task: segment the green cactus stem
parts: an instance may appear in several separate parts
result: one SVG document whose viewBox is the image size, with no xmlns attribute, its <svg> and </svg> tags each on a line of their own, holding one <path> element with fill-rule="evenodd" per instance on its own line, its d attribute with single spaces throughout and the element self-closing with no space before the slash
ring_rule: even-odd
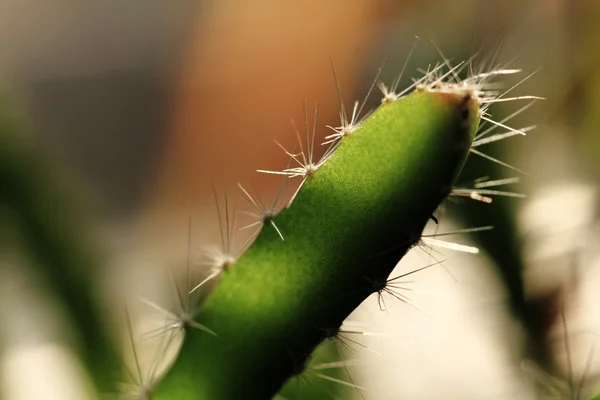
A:
<svg viewBox="0 0 600 400">
<path fill-rule="evenodd" d="M 301 176 L 303 184 L 290 206 L 274 217 L 277 229 L 271 224 L 266 224 L 248 251 L 233 264 L 223 268 L 218 284 L 194 322 L 215 331 L 216 337 L 198 329 L 186 329 L 184 341 L 178 357 L 171 369 L 157 385 L 153 399 L 186 400 L 271 399 L 289 378 L 302 373 L 315 347 L 341 325 L 345 318 L 370 295 L 383 290 L 387 278 L 400 259 L 419 239 L 426 222 L 444 198 L 449 194 L 469 152 L 472 140 L 479 123 L 479 105 L 471 90 L 418 90 L 409 95 L 395 99 L 387 94 L 382 105 L 354 129 L 342 129 L 334 150 L 318 162 L 306 157 L 302 167 L 286 170 L 289 176 Z"/>
</svg>

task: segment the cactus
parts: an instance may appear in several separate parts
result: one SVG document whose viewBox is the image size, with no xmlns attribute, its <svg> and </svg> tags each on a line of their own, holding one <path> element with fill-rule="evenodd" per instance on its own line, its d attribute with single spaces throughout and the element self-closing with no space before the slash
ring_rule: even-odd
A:
<svg viewBox="0 0 600 400">
<path fill-rule="evenodd" d="M 503 194 L 490 188 L 494 183 L 478 188 L 452 189 L 467 158 L 481 119 L 508 132 L 487 137 L 491 141 L 525 133 L 492 120 L 486 113 L 489 105 L 498 101 L 529 99 L 533 96 L 507 98 L 491 90 L 487 83 L 496 76 L 516 73 L 520 70 L 502 69 L 473 73 L 462 81 L 458 75 L 469 64 L 462 63 L 454 67 L 445 60 L 404 91 L 398 91 L 399 77 L 390 87 L 380 84 L 383 95 L 381 105 L 371 113 L 362 116 L 366 100 L 355 104 L 349 116 L 341 100 L 341 123 L 325 141 L 325 153 L 319 157 L 315 139 L 318 122 L 318 106 L 311 113 L 305 101 L 305 121 L 295 149 L 283 149 L 290 158 L 290 164 L 284 170 L 259 172 L 284 176 L 284 182 L 298 180 L 300 184 L 291 201 L 278 213 L 274 205 L 266 208 L 241 187 L 256 213 L 255 234 L 243 254 L 233 253 L 231 247 L 233 228 L 227 203 L 224 212 L 226 222 L 222 250 L 211 252 L 208 275 L 196 285 L 189 285 L 179 292 L 181 311 L 168 314 L 168 323 L 157 333 L 170 337 L 181 331 L 185 332 L 181 349 L 169 371 L 159 380 L 140 380 L 134 398 L 171 399 L 268 399 L 274 397 L 285 382 L 305 370 L 315 349 L 322 342 L 337 335 L 345 318 L 371 294 L 390 290 L 388 277 L 402 256 L 422 240 L 422 231 L 436 209 L 448 195 L 466 196 L 487 202 L 490 195 Z M 213 280 L 216 287 L 201 306 L 191 297 L 197 295 L 196 289 Z M 96 352 L 109 348 L 105 341 L 91 337 Z M 87 306 L 90 295 L 79 293 L 87 314 L 98 315 Z M 74 312 L 84 338 L 88 338 L 85 321 Z M 63 237 L 64 232 L 55 231 L 38 237 Z M 30 225 L 44 227 L 41 213 Z M 91 372 L 96 373 L 89 349 L 87 357 Z M 2 179 L 12 180 L 11 169 L 5 169 Z M 66 279 L 66 289 L 73 289 L 77 285 Z M 25 207 L 27 203 L 12 202 L 14 208 Z M 4 201 L 17 191 L 2 193 Z M 63 265 L 63 260 L 51 260 L 51 265 Z M 61 297 L 72 303 L 68 290 Z M 67 270 L 64 274 L 73 278 L 73 271 Z M 487 156 L 476 149 L 475 155 Z M 96 330 L 97 321 L 90 320 Z"/>
<path fill-rule="evenodd" d="M 296 165 L 280 171 L 260 171 L 302 180 L 300 188 L 286 208 L 277 215 L 263 214 L 263 228 L 250 248 L 240 257 L 224 252 L 214 257 L 213 272 L 209 277 L 219 279 L 218 284 L 194 320 L 197 329 L 186 322 L 186 335 L 178 357 L 171 369 L 157 386 L 154 399 L 202 399 L 271 398 L 284 382 L 304 370 L 313 351 L 323 340 L 336 335 L 342 322 L 368 296 L 386 289 L 388 276 L 402 256 L 420 240 L 422 230 L 436 208 L 449 194 L 469 152 L 480 118 L 496 124 L 481 112 L 496 98 L 487 98 L 485 82 L 494 75 L 518 72 L 514 70 L 501 70 L 474 75 L 462 81 L 455 79 L 456 68 L 449 67 L 444 75 L 436 68 L 415 84 L 416 90 L 409 95 L 397 94 L 395 84 L 389 91 L 384 85 L 382 105 L 360 121 L 360 106 L 356 102 L 350 119 L 341 104 L 341 124 L 324 144 L 330 145 L 321 158 L 315 158 L 314 141 L 317 119 L 316 108 L 311 124 L 305 104 L 304 139 L 299 136 L 297 148 L 292 151 L 284 150 Z M 467 190 L 471 197 L 483 197 L 486 191 Z M 510 135 L 524 133 L 500 124 Z"/>
</svg>

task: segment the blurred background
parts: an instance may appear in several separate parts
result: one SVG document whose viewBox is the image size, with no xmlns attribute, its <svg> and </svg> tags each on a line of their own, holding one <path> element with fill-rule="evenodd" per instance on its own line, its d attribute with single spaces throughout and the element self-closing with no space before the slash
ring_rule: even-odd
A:
<svg viewBox="0 0 600 400">
<path fill-rule="evenodd" d="M 526 138 L 518 137 L 490 145 L 488 153 L 529 173 L 523 174 L 481 158 L 468 161 L 461 183 L 489 175 L 494 179 L 518 176 L 521 181 L 509 189 L 527 195 L 524 199 L 498 198 L 491 204 L 451 200 L 440 209 L 438 232 L 493 225 L 496 230 L 457 236 L 455 241 L 482 249 L 479 255 L 417 248 L 398 265 L 396 276 L 445 258 L 445 264 L 415 274 L 410 285 L 413 308 L 388 297 L 384 313 L 374 295 L 348 321 L 374 335 L 357 334 L 360 344 L 342 351 L 360 363 L 348 369 L 353 383 L 369 390 L 352 389 L 334 397 L 329 389 L 313 395 L 282 394 L 282 398 L 445 399 L 488 399 L 589 398 L 600 392 L 600 356 L 594 359 L 594 346 L 600 331 L 600 317 L 595 306 L 600 300 L 600 197 L 600 134 L 600 51 L 600 3 L 592 0 L 472 0 L 442 1 L 342 0 L 290 2 L 270 0 L 205 0 L 145 1 L 143 5 L 111 0 L 89 2 L 4 0 L 0 4 L 0 87 L 27 122 L 28 141 L 74 197 L 83 220 L 88 221 L 105 256 L 94 270 L 82 265 L 77 274 L 101 302 L 107 325 L 122 335 L 122 354 L 132 358 L 125 307 L 137 339 L 165 318 L 163 314 L 137 300 L 144 297 L 168 308 L 174 293 L 166 270 L 185 275 L 190 221 L 192 260 L 197 261 L 204 245 L 220 244 L 214 194 L 227 195 L 231 209 L 248 208 L 235 185 L 255 186 L 258 196 L 268 200 L 281 184 L 279 178 L 258 174 L 256 169 L 279 169 L 287 164 L 286 155 L 273 143 L 274 139 L 291 149 L 296 140 L 289 120 L 303 121 L 303 100 L 311 107 L 319 102 L 319 138 L 329 134 L 326 125 L 339 126 L 339 101 L 331 65 L 333 59 L 346 106 L 363 99 L 384 60 L 381 80 L 391 82 L 405 63 L 418 35 L 420 39 L 406 69 L 401 88 L 423 74 L 416 70 L 441 61 L 433 42 L 455 63 L 477 53 L 498 54 L 497 65 L 524 69 L 521 75 L 504 80 L 506 89 L 537 70 L 513 93 L 546 97 L 511 120 L 511 127 L 538 126 Z M 0 236 L 0 399 L 91 399 L 91 384 L 73 347 L 67 314 L 40 277 L 40 266 L 30 260 L 11 227 L 10 210 L 0 209 L 4 223 Z M 144 368 L 155 371 L 157 345 L 141 338 L 136 344 Z M 527 102 L 493 106 L 496 121 L 520 109 Z M 240 230 L 233 240 L 241 247 L 247 234 Z M 376 107 L 381 96 L 375 92 L 366 107 Z"/>
</svg>

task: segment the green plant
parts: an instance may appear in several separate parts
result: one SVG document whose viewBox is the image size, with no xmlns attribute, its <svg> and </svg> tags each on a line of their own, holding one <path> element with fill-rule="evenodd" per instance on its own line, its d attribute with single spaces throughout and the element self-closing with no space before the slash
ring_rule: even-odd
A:
<svg viewBox="0 0 600 400">
<path fill-rule="evenodd" d="M 487 70 L 460 80 L 458 73 L 471 63 L 463 63 L 453 68 L 447 61 L 430 70 L 409 89 L 398 93 L 399 77 L 390 88 L 382 85 L 382 105 L 366 116 L 361 115 L 365 103 L 356 103 L 349 117 L 341 101 L 341 124 L 326 141 L 327 151 L 319 158 L 315 147 L 318 107 L 311 123 L 305 103 L 304 135 L 298 134 L 297 148 L 286 152 L 292 163 L 282 171 L 261 171 L 302 181 L 291 202 L 280 212 L 264 208 L 244 190 L 261 217 L 254 242 L 242 256 L 231 252 L 232 228 L 227 204 L 224 212 L 226 221 L 222 250 L 212 254 L 209 274 L 197 285 L 189 285 L 179 292 L 181 308 L 158 333 L 170 336 L 185 330 L 183 345 L 172 367 L 162 379 L 138 382 L 135 398 L 172 399 L 268 399 L 275 395 L 289 378 L 303 373 L 315 348 L 324 340 L 336 336 L 344 319 L 370 295 L 387 290 L 389 274 L 407 251 L 420 242 L 423 228 L 441 202 L 451 193 L 487 202 L 490 196 L 504 194 L 492 188 L 505 182 L 493 181 L 481 187 L 452 189 L 474 141 L 480 120 L 507 130 L 487 137 L 490 142 L 525 133 L 494 121 L 486 115 L 488 105 L 498 101 L 518 100 L 530 97 L 507 98 L 490 90 L 487 85 L 493 77 L 520 72 L 512 69 Z M 112 390 L 112 385 L 99 378 L 116 365 L 109 340 L 99 334 L 105 331 L 85 284 L 92 278 L 81 275 L 73 265 L 97 261 L 97 257 L 88 255 L 78 236 L 59 217 L 63 200 L 55 200 L 55 190 L 47 191 L 49 179 L 44 177 L 45 171 L 27 151 L 3 145 L 5 156 L 0 173 L 2 203 L 15 211 L 29 235 L 30 250 L 45 268 L 50 282 L 61 283 L 53 289 L 72 311 L 73 324 L 86 342 L 81 351 L 100 390 Z M 201 306 L 191 300 L 196 288 L 213 279 L 219 283 Z M 4 128 L 0 137 L 8 143 L 14 140 L 12 128 Z"/>
<path fill-rule="evenodd" d="M 90 374 L 99 389 L 106 390 L 115 388 L 114 382 L 119 375 L 119 357 L 97 293 L 93 289 L 102 258 L 100 249 L 96 248 L 95 241 L 84 222 L 84 214 L 66 192 L 70 192 L 42 154 L 36 150 L 33 142 L 22 125 L 23 118 L 19 118 L 11 105 L 4 102 L 0 106 L 0 209 L 4 211 L 3 227 L 14 228 L 28 258 L 38 276 L 60 303 L 68 319 L 74 327 L 74 340 L 70 343 L 81 357 L 84 364 L 89 368 Z"/>
</svg>

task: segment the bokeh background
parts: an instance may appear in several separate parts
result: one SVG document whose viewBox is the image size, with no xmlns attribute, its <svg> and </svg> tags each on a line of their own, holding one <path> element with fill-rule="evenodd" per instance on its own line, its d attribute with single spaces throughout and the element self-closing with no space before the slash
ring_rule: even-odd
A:
<svg viewBox="0 0 600 400">
<path fill-rule="evenodd" d="M 499 199 L 489 206 L 467 201 L 450 202 L 442 207 L 439 231 L 495 224 L 496 230 L 456 238 L 458 242 L 481 247 L 481 255 L 417 249 L 398 265 L 397 275 L 445 258 L 444 267 L 430 268 L 414 275 L 411 307 L 389 298 L 383 313 L 374 295 L 349 320 L 373 336 L 357 335 L 362 344 L 343 349 L 344 356 L 361 361 L 349 369 L 352 382 L 369 390 L 300 395 L 296 384 L 282 398 L 447 399 L 488 399 L 589 398 L 600 391 L 600 355 L 595 363 L 594 347 L 600 328 L 598 309 L 600 283 L 599 220 L 600 150 L 600 51 L 600 3 L 592 0 L 466 0 L 450 1 L 337 0 L 292 2 L 269 0 L 190 0 L 130 2 L 3 0 L 0 4 L 0 83 L 27 118 L 34 144 L 70 186 L 108 255 L 95 274 L 94 289 L 100 293 L 110 326 L 122 333 L 125 358 L 131 345 L 122 313 L 126 303 L 138 338 L 164 316 L 137 300 L 141 297 L 168 305 L 174 293 L 164 271 L 185 271 L 189 220 L 194 261 L 204 245 L 218 244 L 219 232 L 213 189 L 221 196 L 228 192 L 231 208 L 246 208 L 234 185 L 254 186 L 266 200 L 277 191 L 280 180 L 256 173 L 257 169 L 279 169 L 287 163 L 286 156 L 273 142 L 274 138 L 292 149 L 295 139 L 289 119 L 303 121 L 302 101 L 320 106 L 319 137 L 327 135 L 326 125 L 339 125 L 339 101 L 331 66 L 333 59 L 346 106 L 364 97 L 383 60 L 387 62 L 380 78 L 389 83 L 401 68 L 419 36 L 401 85 L 441 58 L 431 40 L 455 63 L 480 51 L 489 55 L 498 50 L 498 65 L 508 63 L 524 71 L 520 77 L 507 79 L 507 86 L 538 70 L 514 92 L 547 97 L 511 121 L 514 127 L 538 125 L 530 134 L 489 146 L 491 154 L 530 173 L 525 175 L 483 160 L 468 163 L 464 182 L 483 176 L 522 178 L 511 190 L 526 194 L 526 199 Z M 90 399 L 89 381 L 68 345 L 71 338 L 63 314 L 25 258 L 8 239 L 0 249 L 0 392 L 3 399 Z M 143 367 L 153 369 L 158 350 L 151 340 L 138 340 Z M 499 116 L 508 115 L 524 104 L 509 104 L 492 110 Z M 234 240 L 241 245 L 246 233 L 238 232 Z M 376 107 L 378 93 L 367 105 Z"/>
</svg>

